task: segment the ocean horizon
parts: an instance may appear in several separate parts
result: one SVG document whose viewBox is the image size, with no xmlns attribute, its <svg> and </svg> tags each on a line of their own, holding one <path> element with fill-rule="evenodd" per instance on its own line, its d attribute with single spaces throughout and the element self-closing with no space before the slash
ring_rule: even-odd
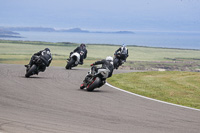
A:
<svg viewBox="0 0 200 133">
<path fill-rule="evenodd" d="M 76 33 L 66 32 L 38 32 L 18 31 L 18 32 L 22 38 L 0 38 L 0 39 L 11 40 L 32 41 L 56 42 L 67 42 L 76 43 L 97 44 L 104 44 L 123 45 L 121 44 L 140 46 L 155 47 L 170 48 L 191 49 L 195 49 L 200 50 L 200 33 L 180 32 L 135 32 L 135 34 L 128 34 L 106 33 L 82 33 L 74 32 Z"/>
</svg>

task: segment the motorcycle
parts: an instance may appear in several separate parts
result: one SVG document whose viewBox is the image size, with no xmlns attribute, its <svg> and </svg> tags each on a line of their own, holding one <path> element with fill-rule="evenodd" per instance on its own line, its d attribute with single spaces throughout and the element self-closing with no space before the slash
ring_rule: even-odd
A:
<svg viewBox="0 0 200 133">
<path fill-rule="evenodd" d="M 98 71 L 96 66 L 92 66 L 90 70 L 86 76 L 83 82 L 80 87 L 80 89 L 82 89 L 86 88 L 87 91 L 92 91 L 97 88 L 99 88 L 105 84 L 106 83 L 105 79 L 108 77 L 109 71 L 108 69 L 98 69 Z"/>
<path fill-rule="evenodd" d="M 115 56 L 113 61 L 114 69 L 118 69 L 119 65 L 120 66 L 125 62 L 120 58 L 121 56 L 120 52 L 119 54 L 118 52 Z"/>
<path fill-rule="evenodd" d="M 43 61 L 40 57 L 41 56 L 37 56 L 33 61 L 33 65 L 31 67 L 27 67 L 25 77 L 27 77 L 27 78 L 31 76 L 32 75 L 37 74 L 38 76 L 38 74 L 43 67 L 44 69 L 44 66 L 46 66 Z"/>
<path fill-rule="evenodd" d="M 71 54 L 70 58 L 67 60 L 67 64 L 65 68 L 68 69 L 72 69 L 70 68 L 75 67 L 79 64 L 80 58 L 80 54 L 76 52 L 72 53 L 74 54 Z"/>
</svg>

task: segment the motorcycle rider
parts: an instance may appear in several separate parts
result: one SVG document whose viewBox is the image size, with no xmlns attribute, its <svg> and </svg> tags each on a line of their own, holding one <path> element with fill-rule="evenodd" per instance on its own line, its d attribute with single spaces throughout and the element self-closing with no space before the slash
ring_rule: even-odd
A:
<svg viewBox="0 0 200 133">
<path fill-rule="evenodd" d="M 101 68 L 93 67 L 97 73 L 99 69 L 103 69 L 106 70 L 104 69 L 108 70 L 108 77 L 104 78 L 100 76 L 101 74 L 100 73 L 96 75 L 92 75 L 95 77 L 99 76 L 102 80 L 102 84 L 100 86 L 104 85 L 106 82 L 106 78 L 107 78 L 111 77 L 114 69 L 113 62 L 113 57 L 109 56 L 107 56 L 106 59 L 100 60 L 102 61 L 97 61 L 94 63 L 90 65 L 90 66 L 102 64 L 102 67 Z"/>
<path fill-rule="evenodd" d="M 117 55 L 118 52 L 120 52 L 120 59 L 125 62 L 126 62 L 126 58 L 129 56 L 128 53 L 128 49 L 127 49 L 125 44 L 123 44 L 120 48 L 116 50 L 114 55 Z"/>
<path fill-rule="evenodd" d="M 121 65 L 125 62 L 126 62 L 127 57 L 129 56 L 128 53 L 128 49 L 127 49 L 125 44 L 123 44 L 120 48 L 115 51 L 114 56 L 117 56 L 115 55 L 120 54 L 119 66 L 120 65 Z M 118 69 L 118 68 L 119 67 L 115 68 Z"/>
<path fill-rule="evenodd" d="M 80 54 L 80 60 L 79 64 L 83 65 L 81 64 L 83 64 L 83 59 L 86 59 L 87 55 L 87 52 L 86 45 L 83 43 L 75 49 L 74 50 L 74 51 L 70 53 L 70 57 L 74 52 L 76 52 Z"/>
<path fill-rule="evenodd" d="M 49 48 L 45 48 L 45 49 L 40 51 L 36 53 L 32 56 L 30 61 L 29 64 L 25 65 L 25 67 L 29 68 L 27 69 L 31 68 L 31 67 L 33 64 L 33 60 L 37 58 L 38 58 L 39 55 L 41 59 L 43 62 L 45 64 L 40 67 L 40 71 L 44 72 L 47 66 L 48 68 L 52 60 L 52 56 Z"/>
</svg>

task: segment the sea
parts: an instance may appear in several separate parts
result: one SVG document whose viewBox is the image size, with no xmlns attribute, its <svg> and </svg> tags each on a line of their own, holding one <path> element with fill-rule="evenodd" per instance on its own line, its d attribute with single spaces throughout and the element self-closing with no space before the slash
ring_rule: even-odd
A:
<svg viewBox="0 0 200 133">
<path fill-rule="evenodd" d="M 23 38 L 0 38 L 0 39 L 11 40 L 35 41 L 56 42 L 67 42 L 76 43 L 97 44 L 103 44 L 120 45 L 124 44 L 128 46 L 129 45 L 145 46 L 150 47 L 174 48 L 185 49 L 195 49 L 200 50 L 200 32 L 136 32 L 133 34 L 111 33 L 94 33 L 62 32 L 40 32 L 20 31 L 16 31 L 21 34 L 19 35 Z"/>
</svg>

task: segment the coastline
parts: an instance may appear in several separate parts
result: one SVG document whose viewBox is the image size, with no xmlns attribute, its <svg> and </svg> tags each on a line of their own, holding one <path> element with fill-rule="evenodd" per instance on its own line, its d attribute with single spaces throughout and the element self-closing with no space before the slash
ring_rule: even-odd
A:
<svg viewBox="0 0 200 133">
<path fill-rule="evenodd" d="M 154 33 L 136 32 L 133 34 L 129 34 L 107 33 L 99 33 L 69 32 L 44 32 L 20 31 L 19 33 L 21 38 L 3 38 L 1 37 L 0 39 L 11 40 L 32 41 L 51 42 L 56 43 L 60 42 L 83 43 L 89 44 L 116 45 L 120 45 L 125 44 L 128 46 L 145 47 L 162 48 L 169 49 L 167 48 L 184 49 L 189 49 L 200 50 L 200 40 L 199 36 L 200 34 L 193 34 L 177 33 L 179 34 L 171 33 Z"/>
<path fill-rule="evenodd" d="M 0 40 L 1 44 L 3 42 L 9 43 L 13 43 L 17 42 L 16 43 L 20 42 L 23 43 L 34 42 L 38 43 L 39 42 L 50 43 L 54 44 L 58 43 L 65 44 L 79 44 L 81 43 L 67 42 L 56 42 L 40 41 L 24 40 L 15 40 L 17 38 L 26 38 L 24 37 L 19 36 L 5 35 L 6 36 L 0 35 Z M 135 47 L 148 48 L 163 49 L 169 49 L 184 50 L 189 50 L 200 51 L 200 49 L 186 48 L 178 48 L 162 47 L 147 46 L 133 45 L 127 45 L 127 47 Z M 88 45 L 96 45 L 111 46 L 119 46 L 122 44 L 107 44 L 91 43 L 85 43 Z M 9 40 L 10 39 L 11 39 L 14 38 L 14 40 Z"/>
</svg>

